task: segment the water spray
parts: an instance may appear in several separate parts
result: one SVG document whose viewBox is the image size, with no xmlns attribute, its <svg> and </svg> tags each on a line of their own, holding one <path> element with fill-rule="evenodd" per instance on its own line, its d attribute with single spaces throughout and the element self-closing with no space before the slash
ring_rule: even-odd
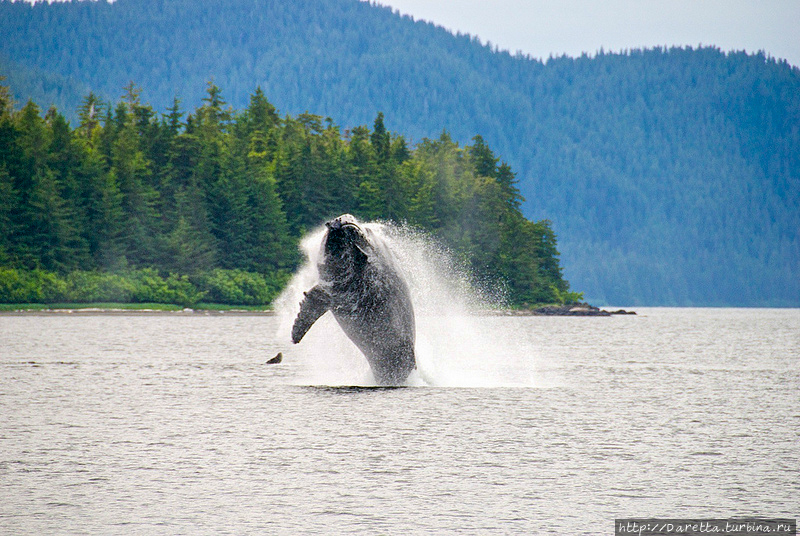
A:
<svg viewBox="0 0 800 536">
<path fill-rule="evenodd" d="M 497 329 L 498 324 L 487 314 L 504 305 L 501 289 L 484 287 L 475 283 L 464 266 L 458 263 L 449 251 L 429 235 L 406 226 L 400 226 L 391 223 L 373 222 L 361 225 L 385 241 L 394 256 L 409 287 L 416 318 L 416 369 L 406 383 L 412 386 L 474 386 L 531 385 L 531 368 L 525 365 L 521 375 L 519 368 L 520 350 L 511 337 Z M 287 345 L 283 353 L 287 360 L 297 360 L 298 383 L 309 385 L 371 385 L 375 382 L 364 356 L 344 334 L 330 313 L 323 315 L 308 332 L 300 345 L 290 346 L 290 333 L 304 293 L 319 281 L 318 265 L 321 260 L 322 242 L 327 229 L 320 227 L 303 238 L 301 247 L 307 259 L 275 302 L 275 310 L 279 320 L 277 337 Z"/>
</svg>

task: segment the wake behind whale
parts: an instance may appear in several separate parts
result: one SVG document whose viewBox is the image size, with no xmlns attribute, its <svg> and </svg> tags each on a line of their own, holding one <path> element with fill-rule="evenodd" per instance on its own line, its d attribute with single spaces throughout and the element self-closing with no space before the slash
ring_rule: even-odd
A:
<svg viewBox="0 0 800 536">
<path fill-rule="evenodd" d="M 487 309 L 502 306 L 502 293 L 495 288 L 487 291 L 473 281 L 448 251 L 428 235 L 407 227 L 383 222 L 358 223 L 364 232 L 389 249 L 394 268 L 408 290 L 408 295 L 415 319 L 416 337 L 412 337 L 413 357 L 404 349 L 407 340 L 376 350 L 399 363 L 400 374 L 382 372 L 371 349 L 364 344 L 329 306 L 329 296 L 310 304 L 306 293 L 322 284 L 323 290 L 328 289 L 325 283 L 331 276 L 326 273 L 325 245 L 330 231 L 329 227 L 321 227 L 308 234 L 301 242 L 307 261 L 297 272 L 276 302 L 276 312 L 280 319 L 277 337 L 287 343 L 293 329 L 303 342 L 287 349 L 287 359 L 295 369 L 296 383 L 319 385 L 391 385 L 402 384 L 416 386 L 524 386 L 533 384 L 533 357 L 522 341 L 503 332 L 496 317 L 486 316 Z M 400 313 L 400 329 L 389 326 L 386 336 L 391 343 L 403 338 L 405 320 Z M 378 332 L 387 330 L 387 325 L 381 325 Z M 416 369 L 407 364 L 415 362 Z"/>
</svg>

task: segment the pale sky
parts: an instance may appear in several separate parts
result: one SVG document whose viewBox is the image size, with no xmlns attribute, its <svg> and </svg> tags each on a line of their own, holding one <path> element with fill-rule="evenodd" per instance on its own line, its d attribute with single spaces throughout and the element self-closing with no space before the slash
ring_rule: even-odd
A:
<svg viewBox="0 0 800 536">
<path fill-rule="evenodd" d="M 785 59 L 795 66 L 800 66 L 800 0 L 491 0 L 377 0 L 381 4 L 454 31 L 478 36 L 484 44 L 488 41 L 513 53 L 517 51 L 545 60 L 551 55 L 567 54 L 574 57 L 586 52 L 592 55 L 602 47 L 606 51 L 617 52 L 624 49 L 676 45 L 714 45 L 725 51 L 743 49 L 751 53 L 763 50 L 777 59 Z"/>
</svg>

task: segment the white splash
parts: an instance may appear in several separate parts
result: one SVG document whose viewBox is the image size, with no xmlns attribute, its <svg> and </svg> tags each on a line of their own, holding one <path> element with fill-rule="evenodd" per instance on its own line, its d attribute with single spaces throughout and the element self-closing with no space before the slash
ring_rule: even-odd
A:
<svg viewBox="0 0 800 536">
<path fill-rule="evenodd" d="M 487 314 L 490 309 L 502 305 L 502 293 L 496 289 L 488 292 L 471 283 L 466 270 L 459 266 L 449 252 L 426 234 L 393 224 L 372 222 L 364 225 L 388 244 L 409 286 L 416 319 L 416 353 L 418 370 L 411 374 L 407 384 L 414 386 L 478 387 L 535 386 L 535 360 L 525 340 L 510 332 L 504 318 Z M 308 385 L 371 385 L 375 383 L 365 358 L 353 343 L 347 338 L 330 313 L 326 313 L 312 327 L 300 343 L 287 350 L 285 362 L 295 360 L 299 362 L 297 377 L 298 383 Z M 289 348 L 291 328 L 304 293 L 318 282 L 319 275 L 317 267 L 326 230 L 322 226 L 306 236 L 300 243 L 308 261 L 299 269 L 274 305 L 280 321 L 277 336 Z"/>
</svg>

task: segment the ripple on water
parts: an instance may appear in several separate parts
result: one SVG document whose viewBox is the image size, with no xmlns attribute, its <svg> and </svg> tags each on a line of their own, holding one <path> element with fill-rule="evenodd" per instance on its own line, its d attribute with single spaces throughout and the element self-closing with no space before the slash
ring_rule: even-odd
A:
<svg viewBox="0 0 800 536">
<path fill-rule="evenodd" d="M 479 363 L 444 354 L 445 372 L 461 361 L 463 378 L 498 380 L 493 387 L 477 387 L 473 381 L 446 387 L 423 386 L 388 388 L 333 381 L 355 376 L 313 376 L 319 355 L 291 350 L 280 365 L 263 364 L 285 347 L 271 335 L 280 327 L 278 317 L 157 317 L 0 317 L 0 415 L 0 528 L 9 533 L 370 533 L 569 533 L 606 532 L 615 517 L 630 515 L 735 516 L 744 511 L 759 515 L 791 517 L 797 513 L 800 415 L 797 411 L 800 316 L 797 311 L 707 310 L 648 310 L 635 317 L 600 319 L 494 318 L 479 322 L 490 338 L 512 339 L 519 350 L 511 359 L 501 353 Z M 535 381 L 515 387 L 508 386 L 520 371 Z M 340 356 L 332 350 L 325 357 L 334 363 Z"/>
</svg>

